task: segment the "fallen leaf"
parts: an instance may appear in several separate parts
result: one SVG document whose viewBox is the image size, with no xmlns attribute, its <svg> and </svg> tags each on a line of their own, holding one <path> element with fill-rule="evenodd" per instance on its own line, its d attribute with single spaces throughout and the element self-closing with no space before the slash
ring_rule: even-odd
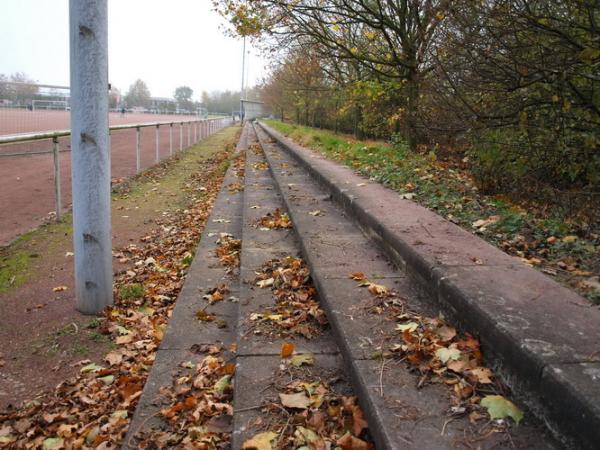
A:
<svg viewBox="0 0 600 450">
<path fill-rule="evenodd" d="M 310 353 L 306 354 L 304 354 L 296 355 L 291 358 L 291 364 L 297 367 L 299 367 L 303 365 L 313 365 L 314 363 L 314 355 Z"/>
<path fill-rule="evenodd" d="M 353 280 L 357 281 L 361 281 L 365 279 L 365 274 L 361 272 L 353 272 L 355 273 L 351 273 L 349 277 Z"/>
<path fill-rule="evenodd" d="M 273 448 L 272 441 L 278 437 L 278 433 L 270 432 L 264 432 L 256 435 L 243 443 L 242 450 L 272 450 Z"/>
<path fill-rule="evenodd" d="M 386 295 L 390 292 L 389 291 L 387 287 L 383 285 L 379 285 L 374 283 L 370 283 L 368 286 L 369 293 L 370 292 L 375 295 Z"/>
<path fill-rule="evenodd" d="M 293 354 L 294 350 L 294 344 L 292 343 L 287 343 L 287 342 L 282 344 L 281 351 L 281 358 L 287 358 L 291 356 Z"/>
<path fill-rule="evenodd" d="M 418 329 L 418 324 L 415 322 L 409 322 L 405 324 L 398 324 L 395 329 L 396 331 L 405 332 L 403 331 L 413 332 Z"/>
<path fill-rule="evenodd" d="M 106 375 L 108 376 L 100 377 L 97 379 L 101 381 L 106 385 L 109 385 L 113 383 L 115 378 L 114 375 Z"/>
<path fill-rule="evenodd" d="M 461 351 L 456 348 L 440 348 L 436 350 L 435 355 L 442 363 L 446 364 L 450 360 L 458 360 L 461 356 Z"/>
<path fill-rule="evenodd" d="M 134 338 L 134 335 L 132 334 L 127 334 L 129 335 L 119 336 L 115 339 L 116 344 L 120 345 L 127 344 L 133 342 Z"/>
<path fill-rule="evenodd" d="M 289 394 L 279 394 L 280 399 L 283 406 L 290 408 L 307 409 L 310 404 L 310 399 L 302 392 L 297 393 Z"/>
<path fill-rule="evenodd" d="M 486 219 L 481 219 L 476 221 L 472 223 L 472 227 L 475 228 L 483 228 L 488 226 L 497 222 L 501 219 L 501 216 L 495 215 L 493 215 Z"/>
<path fill-rule="evenodd" d="M 491 370 L 487 368 L 481 367 L 477 367 L 477 368 L 470 370 L 469 373 L 471 375 L 475 378 L 478 383 L 484 384 L 488 384 L 492 383 L 492 380 L 493 374 Z"/>
<path fill-rule="evenodd" d="M 404 194 L 399 194 L 399 197 L 402 199 L 406 199 L 410 200 L 417 196 L 416 195 L 415 193 L 402 193 Z"/>
<path fill-rule="evenodd" d="M 215 383 L 214 388 L 215 392 L 222 394 L 226 391 L 225 390 L 231 387 L 231 382 L 232 376 L 230 375 L 225 375 Z"/>
<path fill-rule="evenodd" d="M 344 450 L 368 450 L 372 448 L 371 444 L 368 443 L 354 436 L 353 436 L 348 432 L 335 443 L 339 446 Z"/>
<path fill-rule="evenodd" d="M 310 211 L 308 214 L 312 216 L 322 216 L 324 215 L 323 211 L 319 210 L 313 210 L 315 211 Z"/>
<path fill-rule="evenodd" d="M 43 444 L 43 450 L 47 450 L 58 449 L 64 446 L 64 440 L 61 438 L 56 437 L 52 437 L 44 440 L 42 446 Z"/>
<path fill-rule="evenodd" d="M 314 444 L 310 447 L 315 448 L 316 443 L 321 439 L 315 432 L 307 428 L 301 426 L 297 426 L 294 432 L 294 446 L 300 450 L 302 445 L 307 444 Z M 321 444 L 321 442 L 318 443 Z"/>
<path fill-rule="evenodd" d="M 265 280 L 260 280 L 255 284 L 261 288 L 272 286 L 275 280 L 273 279 L 275 278 L 269 278 Z"/>
<path fill-rule="evenodd" d="M 103 369 L 103 367 L 93 363 L 86 365 L 80 369 L 80 373 L 83 373 L 96 372 Z"/>
<path fill-rule="evenodd" d="M 523 419 L 523 412 L 513 403 L 502 396 L 498 395 L 490 395 L 481 400 L 481 405 L 486 408 L 491 419 L 503 419 L 510 416 L 517 424 Z"/>
<path fill-rule="evenodd" d="M 201 321 L 208 322 L 212 322 L 215 320 L 215 316 L 209 313 L 208 313 L 207 313 L 204 309 L 200 310 L 196 313 L 196 318 Z"/>
<path fill-rule="evenodd" d="M 66 286 L 57 286 L 57 287 L 52 288 L 53 292 L 60 292 L 65 291 L 69 288 Z"/>
<path fill-rule="evenodd" d="M 453 339 L 456 335 L 457 333 L 455 328 L 446 326 L 442 326 L 436 330 L 436 334 L 440 337 L 442 341 L 449 341 Z"/>
</svg>

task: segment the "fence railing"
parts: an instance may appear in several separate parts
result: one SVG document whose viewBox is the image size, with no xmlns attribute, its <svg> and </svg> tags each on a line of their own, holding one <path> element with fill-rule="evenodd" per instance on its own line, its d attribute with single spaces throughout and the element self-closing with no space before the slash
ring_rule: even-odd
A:
<svg viewBox="0 0 600 450">
<path fill-rule="evenodd" d="M 160 163 L 160 127 L 169 127 L 169 156 L 173 156 L 174 143 L 173 128 L 177 128 L 178 134 L 178 150 L 182 151 L 214 133 L 232 122 L 232 118 L 218 118 L 214 119 L 204 119 L 181 121 L 173 121 L 116 125 L 109 127 L 109 133 L 121 130 L 136 129 L 136 137 L 135 153 L 136 163 L 136 174 L 141 172 L 141 128 L 155 128 L 155 163 Z M 0 146 L 4 145 L 46 140 L 52 140 L 52 150 L 31 152 L 11 153 L 0 154 L 0 158 L 45 154 L 53 153 L 54 183 L 54 192 L 56 207 L 56 219 L 60 221 L 62 214 L 62 203 L 60 161 L 60 149 L 59 138 L 70 136 L 71 130 L 55 130 L 41 132 L 23 133 L 7 135 L 0 135 Z M 184 127 L 186 131 L 186 138 L 184 138 Z"/>
</svg>

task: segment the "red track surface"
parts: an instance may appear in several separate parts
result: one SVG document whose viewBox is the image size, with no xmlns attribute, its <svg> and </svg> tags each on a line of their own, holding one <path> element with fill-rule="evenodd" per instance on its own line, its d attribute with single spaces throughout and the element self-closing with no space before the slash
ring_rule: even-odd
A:
<svg viewBox="0 0 600 450">
<path fill-rule="evenodd" d="M 52 143 L 48 140 L 0 147 L 0 246 L 7 244 L 20 235 L 44 222 L 55 209 L 52 154 L 5 157 L 1 157 L 2 154 L 50 150 Z M 69 112 L 49 111 L 0 110 L 0 135 L 27 132 L 69 129 Z M 112 178 L 120 178 L 134 175 L 136 168 L 135 143 L 135 129 L 114 132 L 111 136 L 111 162 Z M 190 120 L 190 117 L 126 113 L 125 118 L 116 113 L 110 113 L 110 125 L 134 123 Z M 141 128 L 141 166 L 146 169 L 155 163 L 155 127 Z M 69 210 L 71 201 L 70 152 L 61 152 L 61 177 L 63 210 Z M 160 158 L 169 157 L 169 126 L 161 126 L 160 131 Z M 179 125 L 173 125 L 173 153 L 179 150 Z M 67 150 L 71 147 L 69 137 L 60 140 L 60 150 Z M 184 126 L 183 147 L 187 147 L 187 126 Z M 191 129 L 191 140 L 195 135 Z"/>
</svg>

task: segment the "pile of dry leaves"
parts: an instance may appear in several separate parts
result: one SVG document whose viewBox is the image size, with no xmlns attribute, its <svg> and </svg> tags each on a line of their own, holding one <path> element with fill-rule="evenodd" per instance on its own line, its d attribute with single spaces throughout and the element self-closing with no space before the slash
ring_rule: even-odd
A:
<svg viewBox="0 0 600 450">
<path fill-rule="evenodd" d="M 282 348 L 282 364 L 273 377 L 277 397 L 275 401 L 266 402 L 262 409 L 263 415 L 253 424 L 263 430 L 244 442 L 242 449 L 269 450 L 305 449 L 318 450 L 335 449 L 350 450 L 368 450 L 373 448 L 368 433 L 368 424 L 355 396 L 340 391 L 345 390 L 338 385 L 341 380 L 338 371 L 325 369 L 311 370 L 311 366 L 315 365 L 314 356 L 310 354 L 293 355 L 293 345 L 285 343 Z"/>
<path fill-rule="evenodd" d="M 254 170 L 265 171 L 263 170 L 268 170 L 269 166 L 267 162 L 263 161 L 255 163 L 252 166 Z"/>
<path fill-rule="evenodd" d="M 223 265 L 227 268 L 228 273 L 239 267 L 240 261 L 241 240 L 234 238 L 230 233 L 220 233 L 215 252 L 221 263 Z"/>
<path fill-rule="evenodd" d="M 262 153 L 262 148 L 260 144 L 258 143 L 254 143 L 250 145 L 249 148 L 255 155 L 261 155 Z"/>
<path fill-rule="evenodd" d="M 145 449 L 185 448 L 202 450 L 229 449 L 233 414 L 233 389 L 232 380 L 235 369 L 234 364 L 228 364 L 218 354 L 220 349 L 216 348 L 217 353 L 206 356 L 201 362 L 194 364 L 188 361 L 181 364 L 171 387 L 161 387 L 162 400 L 166 400 L 167 405 L 160 410 L 161 425 L 150 431 L 136 434 L 138 448 Z"/>
<path fill-rule="evenodd" d="M 510 417 L 518 424 L 524 416 L 517 406 L 500 394 L 506 391 L 505 387 L 494 375 L 491 369 L 485 367 L 479 341 L 469 334 L 461 336 L 456 329 L 450 326 L 441 318 L 433 318 L 411 311 L 403 300 L 396 294 L 385 287 L 371 282 L 361 273 L 354 273 L 349 276 L 375 296 L 376 302 L 368 309 L 375 314 L 384 314 L 395 322 L 395 333 L 390 338 L 388 347 L 376 356 L 383 358 L 395 358 L 407 362 L 418 374 L 418 388 L 422 387 L 429 383 L 438 383 L 448 385 L 452 390 L 452 404 L 450 411 L 453 416 L 467 415 L 472 423 L 485 419 L 503 419 Z M 495 424 L 502 427 L 508 424 L 501 420 Z"/>
<path fill-rule="evenodd" d="M 156 222 L 158 226 L 149 234 L 141 239 L 141 245 L 130 245 L 114 254 L 121 262 L 131 264 L 130 268 L 115 276 L 115 304 L 93 323 L 98 332 L 113 340 L 115 348 L 99 363 L 80 361 L 78 375 L 62 383 L 52 392 L 37 398 L 21 407 L 0 413 L 0 446 L 11 448 L 79 448 L 86 446 L 99 449 L 114 448 L 123 440 L 160 342 L 174 303 L 183 283 L 185 271 L 192 259 L 191 252 L 197 243 L 223 179 L 223 164 L 229 155 L 226 151 L 204 161 L 185 186 L 192 202 L 186 210 L 161 216 Z"/>
<path fill-rule="evenodd" d="M 260 288 L 271 288 L 276 304 L 264 311 L 251 314 L 250 320 L 255 333 L 264 335 L 285 337 L 290 336 L 302 336 L 306 338 L 311 338 L 322 333 L 323 329 L 327 324 L 326 316 L 315 297 L 317 293 L 312 283 L 309 269 L 302 259 L 289 256 L 284 258 L 269 261 L 263 265 L 255 280 L 256 285 Z"/>
<path fill-rule="evenodd" d="M 268 230 L 273 229 L 289 229 L 293 227 L 292 222 L 288 214 L 284 212 L 282 212 L 280 208 L 276 208 L 274 212 L 268 213 L 257 221 L 256 226 L 262 229 Z"/>
</svg>

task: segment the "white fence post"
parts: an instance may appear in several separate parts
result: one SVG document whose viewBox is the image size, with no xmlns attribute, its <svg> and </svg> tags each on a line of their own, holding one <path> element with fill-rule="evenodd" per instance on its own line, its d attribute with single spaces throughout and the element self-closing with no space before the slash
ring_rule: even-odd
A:
<svg viewBox="0 0 600 450">
<path fill-rule="evenodd" d="M 188 122 L 187 133 L 187 147 L 190 147 L 191 143 L 191 122 Z"/>
<path fill-rule="evenodd" d="M 183 122 L 181 122 L 180 125 L 180 141 L 179 150 L 182 151 L 183 147 Z"/>
<path fill-rule="evenodd" d="M 173 153 L 173 123 L 170 123 L 169 134 L 169 151 L 171 157 Z"/>
<path fill-rule="evenodd" d="M 62 209 L 61 186 L 60 159 L 59 156 L 59 142 L 58 137 L 53 137 L 53 151 L 54 173 L 55 202 L 56 206 L 56 217 L 57 221 L 60 221 L 62 216 Z"/>
<path fill-rule="evenodd" d="M 156 157 L 155 162 L 158 163 L 160 162 L 160 148 L 159 133 L 159 129 L 160 125 L 156 125 L 155 137 L 156 145 Z"/>
<path fill-rule="evenodd" d="M 141 136 L 140 127 L 136 127 L 136 173 L 139 173 L 141 169 Z"/>
<path fill-rule="evenodd" d="M 97 314 L 113 302 L 112 287 L 111 209 L 110 185 L 111 173 L 108 130 L 108 46 L 107 31 L 108 25 L 107 0 L 70 0 L 69 6 L 70 18 L 71 138 L 74 260 L 76 306 L 79 311 L 86 314 Z"/>
<path fill-rule="evenodd" d="M 197 143 L 197 122 L 193 122 L 192 124 L 194 131 L 193 138 L 193 142 L 194 144 Z"/>
</svg>

